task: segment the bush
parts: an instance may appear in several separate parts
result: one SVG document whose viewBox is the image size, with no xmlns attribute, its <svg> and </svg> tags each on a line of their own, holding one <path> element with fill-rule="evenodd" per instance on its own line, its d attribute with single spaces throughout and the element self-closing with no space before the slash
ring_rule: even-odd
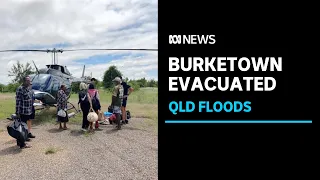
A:
<svg viewBox="0 0 320 180">
<path fill-rule="evenodd" d="M 78 93 L 80 91 L 79 86 L 80 86 L 80 82 L 73 82 L 71 85 L 72 93 Z"/>
<path fill-rule="evenodd" d="M 134 81 L 130 81 L 126 83 L 131 86 L 134 90 L 135 91 L 136 91 L 140 90 L 140 86 L 138 82 Z"/>
</svg>

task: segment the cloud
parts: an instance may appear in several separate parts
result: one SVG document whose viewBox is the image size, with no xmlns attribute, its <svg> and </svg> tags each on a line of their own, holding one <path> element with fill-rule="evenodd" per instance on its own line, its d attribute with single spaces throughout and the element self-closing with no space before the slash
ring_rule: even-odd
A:
<svg viewBox="0 0 320 180">
<path fill-rule="evenodd" d="M 150 48 L 157 49 L 158 45 L 158 10 L 157 1 L 153 0 L 67 0 L 1 0 L 0 5 L 0 35 L 1 41 L 0 46 L 0 50 L 13 49 L 42 49 L 61 48 L 65 49 L 100 48 Z M 76 51 L 72 52 L 64 52 L 58 55 L 58 63 L 65 65 L 74 76 L 81 77 L 83 65 L 86 65 L 86 76 L 92 72 L 93 76 L 101 79 L 104 72 L 110 65 L 116 65 L 119 70 L 123 72 L 124 76 L 133 79 L 144 77 L 151 79 L 157 79 L 157 69 L 158 57 L 157 52 L 124 51 Z M 25 63 L 34 61 L 38 68 L 41 68 L 48 64 L 52 63 L 52 54 L 37 52 L 8 52 L 4 53 L 0 53 L 0 82 L 6 84 L 11 80 L 7 76 L 9 68 L 17 61 Z"/>
</svg>

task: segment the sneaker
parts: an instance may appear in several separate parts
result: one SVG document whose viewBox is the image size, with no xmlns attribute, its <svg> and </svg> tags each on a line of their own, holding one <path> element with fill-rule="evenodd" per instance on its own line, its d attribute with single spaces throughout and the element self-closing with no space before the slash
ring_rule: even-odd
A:
<svg viewBox="0 0 320 180">
<path fill-rule="evenodd" d="M 30 133 L 28 134 L 29 138 L 35 138 L 35 136 Z"/>
<path fill-rule="evenodd" d="M 109 124 L 108 121 L 105 121 L 100 124 L 102 125 L 108 125 Z"/>
<path fill-rule="evenodd" d="M 87 129 L 84 128 L 80 129 L 84 132 L 87 132 Z"/>
<path fill-rule="evenodd" d="M 125 120 L 125 123 L 128 124 L 128 120 Z"/>
</svg>

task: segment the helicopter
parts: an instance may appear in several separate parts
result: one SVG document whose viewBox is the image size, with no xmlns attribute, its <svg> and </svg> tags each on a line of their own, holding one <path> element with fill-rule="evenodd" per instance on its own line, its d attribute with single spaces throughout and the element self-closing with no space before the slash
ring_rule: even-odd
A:
<svg viewBox="0 0 320 180">
<path fill-rule="evenodd" d="M 157 51 L 157 49 L 75 49 L 65 50 L 53 48 L 52 50 L 46 49 L 48 50 L 39 50 L 35 49 L 33 50 L 29 49 L 23 50 L 0 50 L 0 52 L 44 52 L 53 54 L 53 59 L 52 64 L 48 64 L 45 68 L 38 69 L 34 61 L 32 61 L 36 69 L 36 73 L 29 75 L 32 85 L 32 89 L 34 93 L 35 98 L 37 102 L 34 103 L 35 110 L 41 110 L 52 107 L 57 107 L 57 94 L 62 84 L 66 85 L 66 93 L 69 101 L 72 91 L 71 85 L 75 82 L 79 82 L 90 83 L 90 79 L 84 77 L 85 69 L 85 65 L 83 66 L 82 77 L 78 78 L 72 76 L 67 67 L 68 66 L 59 65 L 56 57 L 57 53 L 62 53 L 65 51 L 93 51 L 97 50 L 110 51 Z M 76 114 L 75 112 L 68 113 L 68 117 L 75 116 L 79 111 L 72 103 L 68 101 L 68 106 L 67 111 L 74 109 L 76 110 Z M 12 114 L 10 119 L 14 119 L 15 115 L 16 114 Z"/>
</svg>

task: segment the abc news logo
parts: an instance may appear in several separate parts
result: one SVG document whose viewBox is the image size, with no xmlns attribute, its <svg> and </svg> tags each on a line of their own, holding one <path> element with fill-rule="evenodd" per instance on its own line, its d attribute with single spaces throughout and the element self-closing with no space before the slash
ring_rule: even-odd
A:
<svg viewBox="0 0 320 180">
<path fill-rule="evenodd" d="M 216 43 L 215 36 L 216 35 L 169 35 L 169 44 L 214 44 Z"/>
</svg>

